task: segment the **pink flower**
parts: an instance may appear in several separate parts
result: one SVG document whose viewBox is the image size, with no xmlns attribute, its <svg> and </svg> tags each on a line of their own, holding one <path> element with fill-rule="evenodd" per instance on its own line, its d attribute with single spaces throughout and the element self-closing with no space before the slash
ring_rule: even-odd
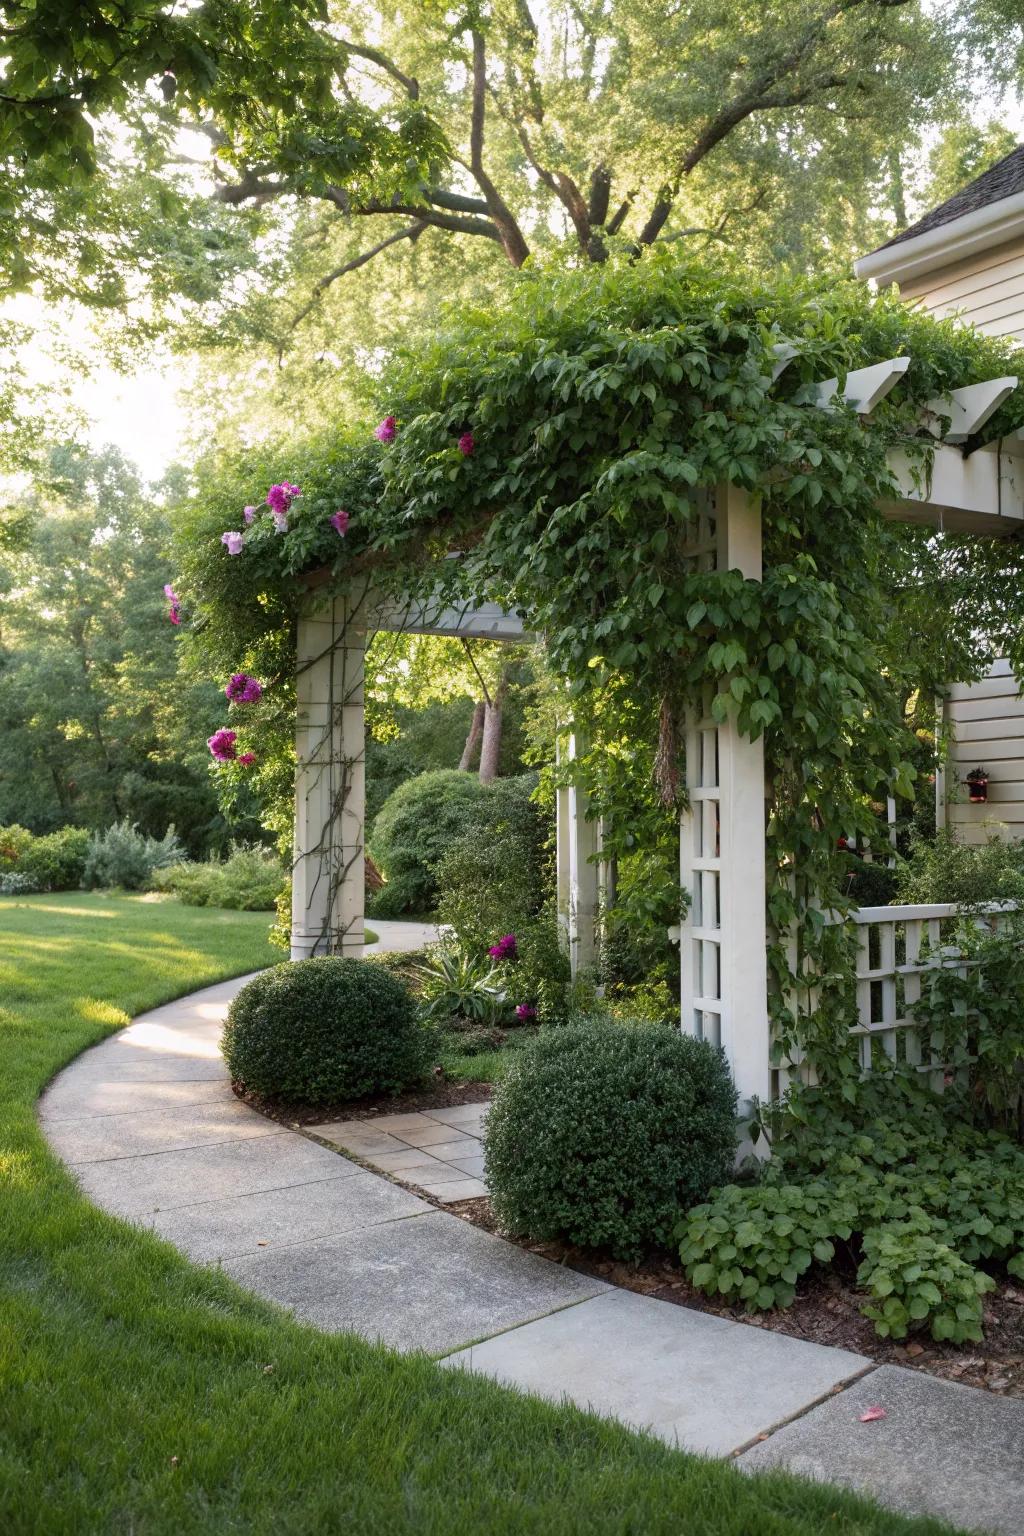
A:
<svg viewBox="0 0 1024 1536">
<path fill-rule="evenodd" d="M 389 414 L 374 430 L 374 437 L 382 443 L 390 443 L 396 435 L 397 423 L 397 418 Z"/>
<path fill-rule="evenodd" d="M 262 695 L 263 688 L 260 682 L 249 674 L 242 673 L 232 675 L 224 690 L 225 694 L 229 701 L 239 703 L 249 703 L 258 701 Z"/>
<path fill-rule="evenodd" d="M 288 531 L 288 519 L 286 511 L 272 509 L 272 516 L 276 532 L 280 534 Z"/>
<path fill-rule="evenodd" d="M 497 961 L 512 960 L 517 959 L 517 940 L 515 934 L 507 934 L 489 948 L 488 952 L 491 957 Z"/>
<path fill-rule="evenodd" d="M 271 486 L 267 494 L 266 502 L 275 516 L 275 523 L 279 514 L 286 514 L 294 500 L 302 494 L 299 486 L 286 482 Z"/>
<path fill-rule="evenodd" d="M 179 626 L 181 622 L 180 613 L 180 601 L 171 584 L 165 584 L 163 589 L 169 605 L 168 610 L 168 619 L 172 625 Z"/>
<path fill-rule="evenodd" d="M 256 756 L 252 751 L 242 753 L 238 756 L 237 760 L 240 765 L 249 766 L 253 764 L 256 760 Z"/>
<path fill-rule="evenodd" d="M 475 445 L 474 439 L 472 431 L 466 431 L 459 439 L 457 445 L 460 453 L 466 457 L 472 455 Z"/>
<path fill-rule="evenodd" d="M 536 1006 L 525 1004 L 520 1004 L 515 1008 L 516 1016 L 520 1021 L 525 1022 L 536 1018 L 538 1013 Z"/>
<path fill-rule="evenodd" d="M 350 519 L 349 514 L 346 510 L 340 509 L 333 514 L 329 520 L 331 526 L 335 529 L 339 536 L 344 537 L 347 531 Z"/>
<path fill-rule="evenodd" d="M 208 747 L 215 760 L 222 762 L 234 760 L 236 756 L 236 747 L 237 733 L 229 728 L 221 727 L 208 740 Z"/>
<path fill-rule="evenodd" d="M 221 541 L 227 548 L 229 555 L 238 555 L 242 552 L 243 546 L 243 534 L 238 531 L 226 531 L 221 536 Z"/>
<path fill-rule="evenodd" d="M 246 526 L 251 525 L 256 514 L 256 507 L 249 505 L 243 509 L 243 518 Z"/>
</svg>

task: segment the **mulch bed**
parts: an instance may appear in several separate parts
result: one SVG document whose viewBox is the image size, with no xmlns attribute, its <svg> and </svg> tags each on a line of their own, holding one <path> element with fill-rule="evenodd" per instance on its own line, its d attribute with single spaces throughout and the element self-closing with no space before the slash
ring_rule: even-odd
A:
<svg viewBox="0 0 1024 1536">
<path fill-rule="evenodd" d="M 371 1119 L 384 1115 L 455 1107 L 464 1104 L 488 1102 L 492 1093 L 492 1084 L 485 1082 L 461 1082 L 438 1078 L 433 1083 L 421 1089 L 391 1096 L 382 1096 L 315 1106 L 284 1104 L 243 1091 L 238 1084 L 231 1084 L 236 1096 L 255 1110 L 289 1127 L 323 1124 L 333 1121 Z"/>
<path fill-rule="evenodd" d="M 562 1242 L 534 1243 L 511 1238 L 532 1253 L 644 1295 L 821 1344 L 846 1349 L 883 1363 L 896 1364 L 1011 1397 L 1024 1398 L 1024 1289 L 1007 1284 L 986 1298 L 984 1316 L 985 1342 L 959 1346 L 937 1342 L 925 1335 L 899 1342 L 878 1339 L 871 1322 L 860 1314 L 860 1297 L 841 1274 L 816 1274 L 802 1283 L 792 1306 L 787 1311 L 749 1314 L 742 1308 L 709 1299 L 689 1285 L 679 1265 L 661 1256 L 632 1266 Z M 253 1108 L 284 1125 L 301 1127 L 348 1119 L 371 1120 L 382 1115 L 454 1107 L 461 1104 L 488 1102 L 492 1084 L 455 1082 L 440 1077 L 427 1087 L 400 1095 L 311 1107 L 279 1104 L 242 1092 L 234 1085 L 236 1094 Z M 507 1238 L 496 1223 L 487 1197 L 445 1205 L 421 1193 L 429 1202 L 480 1227 Z"/>
<path fill-rule="evenodd" d="M 1024 1289 L 1005 1285 L 985 1299 L 984 1343 L 963 1345 L 934 1342 L 927 1334 L 900 1342 L 879 1339 L 871 1322 L 859 1313 L 861 1297 L 836 1273 L 817 1274 L 802 1284 L 793 1305 L 785 1311 L 753 1314 L 708 1298 L 689 1285 L 679 1265 L 660 1257 L 633 1266 L 605 1258 L 562 1242 L 536 1243 L 521 1241 L 519 1245 L 539 1255 L 640 1294 L 814 1342 L 860 1353 L 881 1363 L 896 1364 L 1011 1397 L 1024 1398 Z M 481 1198 L 450 1205 L 444 1208 L 479 1226 L 507 1238 L 493 1218 L 489 1199 Z"/>
</svg>

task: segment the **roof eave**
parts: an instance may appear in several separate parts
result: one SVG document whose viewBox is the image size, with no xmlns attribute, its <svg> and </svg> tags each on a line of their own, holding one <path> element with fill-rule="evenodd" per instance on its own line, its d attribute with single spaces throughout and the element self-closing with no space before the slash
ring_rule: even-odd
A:
<svg viewBox="0 0 1024 1536">
<path fill-rule="evenodd" d="M 1024 234 L 1024 191 L 998 200 L 927 231 L 916 237 L 883 247 L 858 259 L 854 265 L 855 274 L 862 279 L 874 279 L 880 287 L 893 282 L 901 285 L 934 270 Z"/>
</svg>

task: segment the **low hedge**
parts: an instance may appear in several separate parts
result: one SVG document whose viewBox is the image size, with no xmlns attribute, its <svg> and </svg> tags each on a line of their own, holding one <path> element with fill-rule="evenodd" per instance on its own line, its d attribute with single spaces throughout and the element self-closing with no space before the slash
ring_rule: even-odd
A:
<svg viewBox="0 0 1024 1536">
<path fill-rule="evenodd" d="M 372 1094 L 398 1092 L 423 1078 L 430 1065 L 434 1036 L 418 1022 L 414 1002 L 405 984 L 385 967 L 370 961 L 333 957 L 320 957 L 277 965 L 243 986 L 231 1005 L 222 1038 L 222 1049 L 233 1081 L 262 1098 L 317 1104 L 346 1101 Z"/>
</svg>

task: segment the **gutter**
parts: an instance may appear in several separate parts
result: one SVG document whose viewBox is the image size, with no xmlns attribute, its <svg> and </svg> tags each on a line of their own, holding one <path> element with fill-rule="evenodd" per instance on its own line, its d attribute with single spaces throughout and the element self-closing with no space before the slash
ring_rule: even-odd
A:
<svg viewBox="0 0 1024 1536">
<path fill-rule="evenodd" d="M 987 250 L 1024 234 L 1024 191 L 974 210 L 912 238 L 881 248 L 862 257 L 854 263 L 855 275 L 862 279 L 874 279 L 880 288 L 894 282 L 900 285 L 938 268 L 943 267 L 983 250 Z"/>
</svg>

